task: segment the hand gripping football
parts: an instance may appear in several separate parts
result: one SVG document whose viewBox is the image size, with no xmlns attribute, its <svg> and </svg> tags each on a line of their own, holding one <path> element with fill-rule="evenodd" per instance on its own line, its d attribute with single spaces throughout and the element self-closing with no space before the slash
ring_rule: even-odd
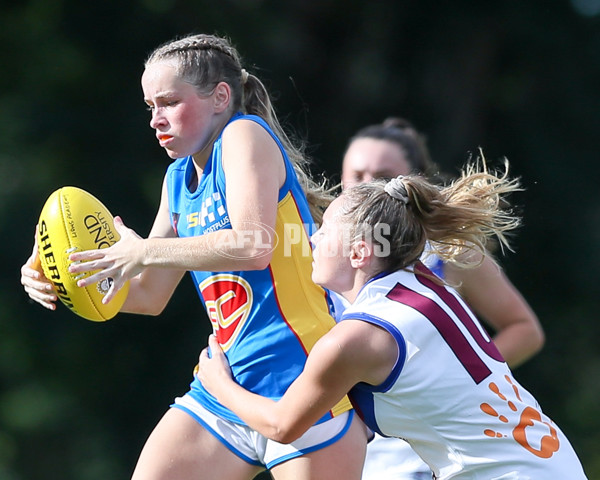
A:
<svg viewBox="0 0 600 480">
<path fill-rule="evenodd" d="M 92 321 L 105 321 L 111 319 L 118 313 L 126 298 L 129 288 L 129 281 L 108 304 L 103 304 L 102 299 L 108 291 L 111 282 L 109 278 L 96 284 L 85 287 L 78 287 L 76 283 L 79 277 L 69 273 L 69 255 L 75 251 L 108 248 L 121 238 L 114 227 L 112 215 L 100 201 L 89 193 L 77 187 L 65 186 L 53 192 L 47 200 L 41 212 L 37 230 L 37 240 L 41 265 L 45 275 L 53 284 L 57 295 L 61 302 L 79 316 Z M 92 275 L 89 271 L 86 276 Z"/>
</svg>

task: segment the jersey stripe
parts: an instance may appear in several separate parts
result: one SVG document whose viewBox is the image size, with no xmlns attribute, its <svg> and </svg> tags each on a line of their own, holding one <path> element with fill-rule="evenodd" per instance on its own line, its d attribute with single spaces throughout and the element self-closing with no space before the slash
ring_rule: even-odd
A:
<svg viewBox="0 0 600 480">
<path fill-rule="evenodd" d="M 432 280 L 427 274 L 431 274 L 423 264 L 419 263 L 415 266 L 415 270 L 418 274 L 415 277 L 421 284 L 435 292 L 452 310 L 471 335 L 476 342 L 485 353 L 493 359 L 500 362 L 504 362 L 504 359 L 494 343 L 489 337 L 485 338 L 481 331 L 477 326 L 467 311 L 454 295 L 448 290 Z"/>
<path fill-rule="evenodd" d="M 297 226 L 303 224 L 301 215 L 294 197 L 290 192 L 279 202 L 278 215 L 275 230 L 278 241 L 284 243 L 274 250 L 270 265 L 275 294 L 282 317 L 296 336 L 307 354 L 322 335 L 322 331 L 329 331 L 335 324 L 333 317 L 327 314 L 328 310 L 328 305 L 326 293 L 322 288 L 312 282 L 304 279 L 311 279 L 310 275 L 301 276 L 296 272 L 303 271 L 312 271 L 312 251 L 306 228 L 301 228 L 299 232 Z M 348 398 L 344 397 L 331 411 L 334 416 L 350 409 L 351 405 Z M 299 304 L 308 301 L 308 305 L 312 310 L 315 321 L 312 325 L 297 314 L 306 310 L 306 305 Z M 295 268 L 289 268 L 289 263 L 282 260 L 289 255 L 296 261 Z M 289 225 L 293 225 L 296 229 L 290 230 Z M 321 325 L 317 328 L 317 320 Z M 286 280 L 278 282 L 279 278 Z M 305 295 L 298 294 L 305 291 Z"/>
<path fill-rule="evenodd" d="M 312 271 L 312 257 L 310 244 L 307 232 L 303 227 L 299 232 L 297 227 L 302 221 L 294 197 L 288 193 L 280 203 L 278 216 L 275 229 L 279 243 L 283 242 L 283 246 L 275 249 L 271 263 L 271 267 L 276 295 L 282 315 L 301 342 L 305 351 L 309 352 L 322 334 L 323 328 L 327 331 L 334 326 L 334 320 L 328 313 L 328 307 L 324 290 L 310 281 L 310 274 L 303 277 L 296 273 L 300 271 L 308 272 Z M 321 323 L 321 329 L 317 329 L 303 319 L 298 317 L 298 312 L 305 310 L 306 304 L 300 308 L 300 302 L 308 301 L 316 319 Z M 295 269 L 289 269 L 289 259 L 284 263 L 284 257 L 290 256 L 296 261 Z M 289 229 L 289 225 L 296 227 L 293 231 Z M 305 296 L 299 295 L 302 291 L 306 292 Z M 277 279 L 286 279 L 279 283 Z"/>
<path fill-rule="evenodd" d="M 398 282 L 386 296 L 392 300 L 411 307 L 423 314 L 435 327 L 461 363 L 465 366 L 466 370 L 476 383 L 479 383 L 491 374 L 491 370 L 478 355 L 449 315 L 433 300 L 408 288 Z"/>
</svg>

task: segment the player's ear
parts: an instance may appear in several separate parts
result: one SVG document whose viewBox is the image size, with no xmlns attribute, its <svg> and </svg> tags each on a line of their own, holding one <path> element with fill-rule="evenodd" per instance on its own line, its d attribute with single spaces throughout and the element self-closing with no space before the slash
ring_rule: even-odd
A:
<svg viewBox="0 0 600 480">
<path fill-rule="evenodd" d="M 227 109 L 230 103 L 231 97 L 231 89 L 229 85 L 225 82 L 219 82 L 215 88 L 213 95 L 214 102 L 214 106 L 216 113 L 221 113 Z"/>
<path fill-rule="evenodd" d="M 350 253 L 350 262 L 352 267 L 357 269 L 364 268 L 370 264 L 373 254 L 373 250 L 371 245 L 367 241 L 361 240 L 355 243 L 351 246 Z"/>
</svg>

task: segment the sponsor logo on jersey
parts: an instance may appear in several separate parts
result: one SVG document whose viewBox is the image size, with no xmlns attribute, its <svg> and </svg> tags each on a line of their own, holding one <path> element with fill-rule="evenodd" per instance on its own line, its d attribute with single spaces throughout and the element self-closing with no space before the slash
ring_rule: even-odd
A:
<svg viewBox="0 0 600 480">
<path fill-rule="evenodd" d="M 203 200 L 200 211 L 190 213 L 186 216 L 187 224 L 187 228 L 190 229 L 201 226 L 205 234 L 208 225 L 209 229 L 214 223 L 218 223 L 220 227 L 224 226 L 223 218 L 226 214 L 226 210 L 223 203 L 221 196 L 218 192 L 214 192 L 212 195 Z M 229 223 L 227 218 L 227 223 Z"/>
<path fill-rule="evenodd" d="M 223 273 L 211 276 L 198 285 L 205 303 L 207 311 L 217 338 L 224 351 L 228 350 L 235 341 L 247 320 L 252 307 L 253 295 L 250 285 L 245 279 L 236 275 Z"/>
</svg>

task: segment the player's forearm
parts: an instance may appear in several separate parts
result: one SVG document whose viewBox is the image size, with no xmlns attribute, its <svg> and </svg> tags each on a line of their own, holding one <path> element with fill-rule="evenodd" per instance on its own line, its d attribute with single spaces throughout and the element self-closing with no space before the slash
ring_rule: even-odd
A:
<svg viewBox="0 0 600 480">
<path fill-rule="evenodd" d="M 290 433 L 285 427 L 284 419 L 280 418 L 279 413 L 278 402 L 250 392 L 231 380 L 222 383 L 215 393 L 216 398 L 226 407 L 233 411 L 251 428 L 257 431 L 266 437 L 281 443 L 288 443 L 296 439 L 299 435 L 294 438 L 290 438 Z"/>
<path fill-rule="evenodd" d="M 130 280 L 130 285 L 127 297 L 120 312 L 149 315 L 159 315 L 165 308 L 179 282 L 185 273 L 185 271 L 170 270 L 164 269 L 158 272 L 157 269 L 147 268 L 140 274 Z"/>
<path fill-rule="evenodd" d="M 529 322 L 523 322 L 514 324 L 498 333 L 493 340 L 503 357 L 511 368 L 516 368 L 539 352 L 543 346 L 545 341 L 543 330 L 537 327 L 535 323 Z"/>
<path fill-rule="evenodd" d="M 254 235 L 250 232 L 239 232 L 232 230 L 222 230 L 197 237 L 179 238 L 150 238 L 143 240 L 142 248 L 144 249 L 143 262 L 144 267 L 154 267 L 190 270 L 213 271 L 260 270 L 267 267 L 271 258 L 272 248 L 271 244 L 262 240 L 258 234 Z"/>
</svg>

